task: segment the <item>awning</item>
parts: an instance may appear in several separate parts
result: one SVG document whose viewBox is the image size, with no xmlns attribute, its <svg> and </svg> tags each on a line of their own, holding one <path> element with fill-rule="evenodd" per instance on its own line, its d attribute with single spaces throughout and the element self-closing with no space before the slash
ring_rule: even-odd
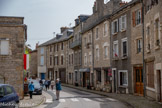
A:
<svg viewBox="0 0 162 108">
<path fill-rule="evenodd" d="M 80 71 L 78 72 L 90 72 L 90 68 L 82 68 L 78 70 Z"/>
</svg>

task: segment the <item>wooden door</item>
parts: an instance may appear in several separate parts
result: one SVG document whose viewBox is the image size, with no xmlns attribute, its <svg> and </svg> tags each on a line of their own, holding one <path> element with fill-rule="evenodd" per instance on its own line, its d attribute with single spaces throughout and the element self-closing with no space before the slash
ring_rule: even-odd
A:
<svg viewBox="0 0 162 108">
<path fill-rule="evenodd" d="M 158 74 L 158 78 L 159 90 L 160 98 L 160 102 L 162 102 L 162 85 L 161 81 L 162 83 L 161 71 L 159 69 Z"/>
<path fill-rule="evenodd" d="M 135 83 L 136 81 L 135 88 L 137 90 L 135 90 L 137 94 L 142 95 L 143 95 L 143 72 L 142 68 L 135 68 Z"/>
</svg>

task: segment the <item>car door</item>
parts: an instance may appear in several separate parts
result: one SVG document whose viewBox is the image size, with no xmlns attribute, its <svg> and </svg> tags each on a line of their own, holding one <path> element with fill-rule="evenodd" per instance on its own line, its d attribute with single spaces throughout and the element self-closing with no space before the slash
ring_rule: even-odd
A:
<svg viewBox="0 0 162 108">
<path fill-rule="evenodd" d="M 5 94 L 6 98 L 6 102 L 13 102 L 14 100 L 14 96 L 13 98 L 14 93 L 11 87 L 9 86 L 5 86 L 6 91 L 5 89 L 6 93 Z"/>
<path fill-rule="evenodd" d="M 5 94 L 5 90 L 3 86 L 1 86 L 0 89 L 0 102 L 5 102 L 6 100 Z"/>
</svg>

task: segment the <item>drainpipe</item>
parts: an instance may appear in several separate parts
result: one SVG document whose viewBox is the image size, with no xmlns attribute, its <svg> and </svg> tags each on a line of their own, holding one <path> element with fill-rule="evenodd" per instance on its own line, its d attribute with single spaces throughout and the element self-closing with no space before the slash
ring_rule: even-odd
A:
<svg viewBox="0 0 162 108">
<path fill-rule="evenodd" d="M 81 56 L 79 61 L 80 61 L 80 63 L 79 64 L 80 64 L 80 67 L 82 68 L 82 33 L 81 33 L 83 29 L 83 25 L 82 24 L 83 24 L 83 22 L 80 23 L 80 27 L 81 27 L 81 32 L 80 32 L 81 48 L 80 49 L 81 49 L 81 52 L 80 53 L 81 55 L 78 56 Z M 80 72 L 80 87 L 82 84 L 81 84 L 83 82 L 81 81 L 81 72 Z M 78 72 L 80 71 L 78 70 Z M 81 61 L 80 60 L 81 60 Z M 81 64 L 80 63 L 81 63 Z"/>
<path fill-rule="evenodd" d="M 95 35 L 94 37 L 94 31 L 92 27 L 92 63 L 93 75 L 93 82 L 92 80 L 93 87 L 95 82 L 94 80 L 95 78 L 94 69 L 94 39 Z"/>
<path fill-rule="evenodd" d="M 144 59 L 145 57 L 144 52 L 145 54 L 144 50 L 145 52 L 144 47 L 145 47 L 144 40 L 144 2 L 145 1 L 141 0 L 142 4 L 142 24 L 143 22 L 142 27 L 142 34 L 143 48 L 143 78 L 144 88 L 143 93 L 144 91 L 144 98 L 146 95 L 146 78 L 145 65 L 145 60 Z"/>
</svg>

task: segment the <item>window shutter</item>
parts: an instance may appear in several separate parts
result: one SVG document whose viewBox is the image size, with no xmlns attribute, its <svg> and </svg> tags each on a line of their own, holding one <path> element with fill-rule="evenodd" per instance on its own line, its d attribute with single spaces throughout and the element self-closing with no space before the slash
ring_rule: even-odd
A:
<svg viewBox="0 0 162 108">
<path fill-rule="evenodd" d="M 142 21 L 143 18 L 142 13 L 143 15 L 142 11 L 143 13 L 143 9 L 141 7 L 141 23 L 143 23 L 143 19 Z"/>
<path fill-rule="evenodd" d="M 119 32 L 119 19 L 117 19 L 117 32 Z"/>
<path fill-rule="evenodd" d="M 114 24 L 113 26 L 114 22 L 111 23 L 112 30 L 112 34 L 114 34 Z"/>
<path fill-rule="evenodd" d="M 9 55 L 9 41 L 7 40 L 1 40 L 1 52 L 0 50 L 1 54 L 2 55 Z"/>
<path fill-rule="evenodd" d="M 135 17 L 135 12 L 132 12 L 132 17 L 133 27 L 135 27 L 136 26 L 135 21 L 136 20 Z"/>
<path fill-rule="evenodd" d="M 122 29 L 122 17 L 120 17 L 119 20 L 119 31 L 123 30 Z"/>
<path fill-rule="evenodd" d="M 127 29 L 127 15 L 124 16 L 125 20 L 125 29 Z"/>
</svg>

